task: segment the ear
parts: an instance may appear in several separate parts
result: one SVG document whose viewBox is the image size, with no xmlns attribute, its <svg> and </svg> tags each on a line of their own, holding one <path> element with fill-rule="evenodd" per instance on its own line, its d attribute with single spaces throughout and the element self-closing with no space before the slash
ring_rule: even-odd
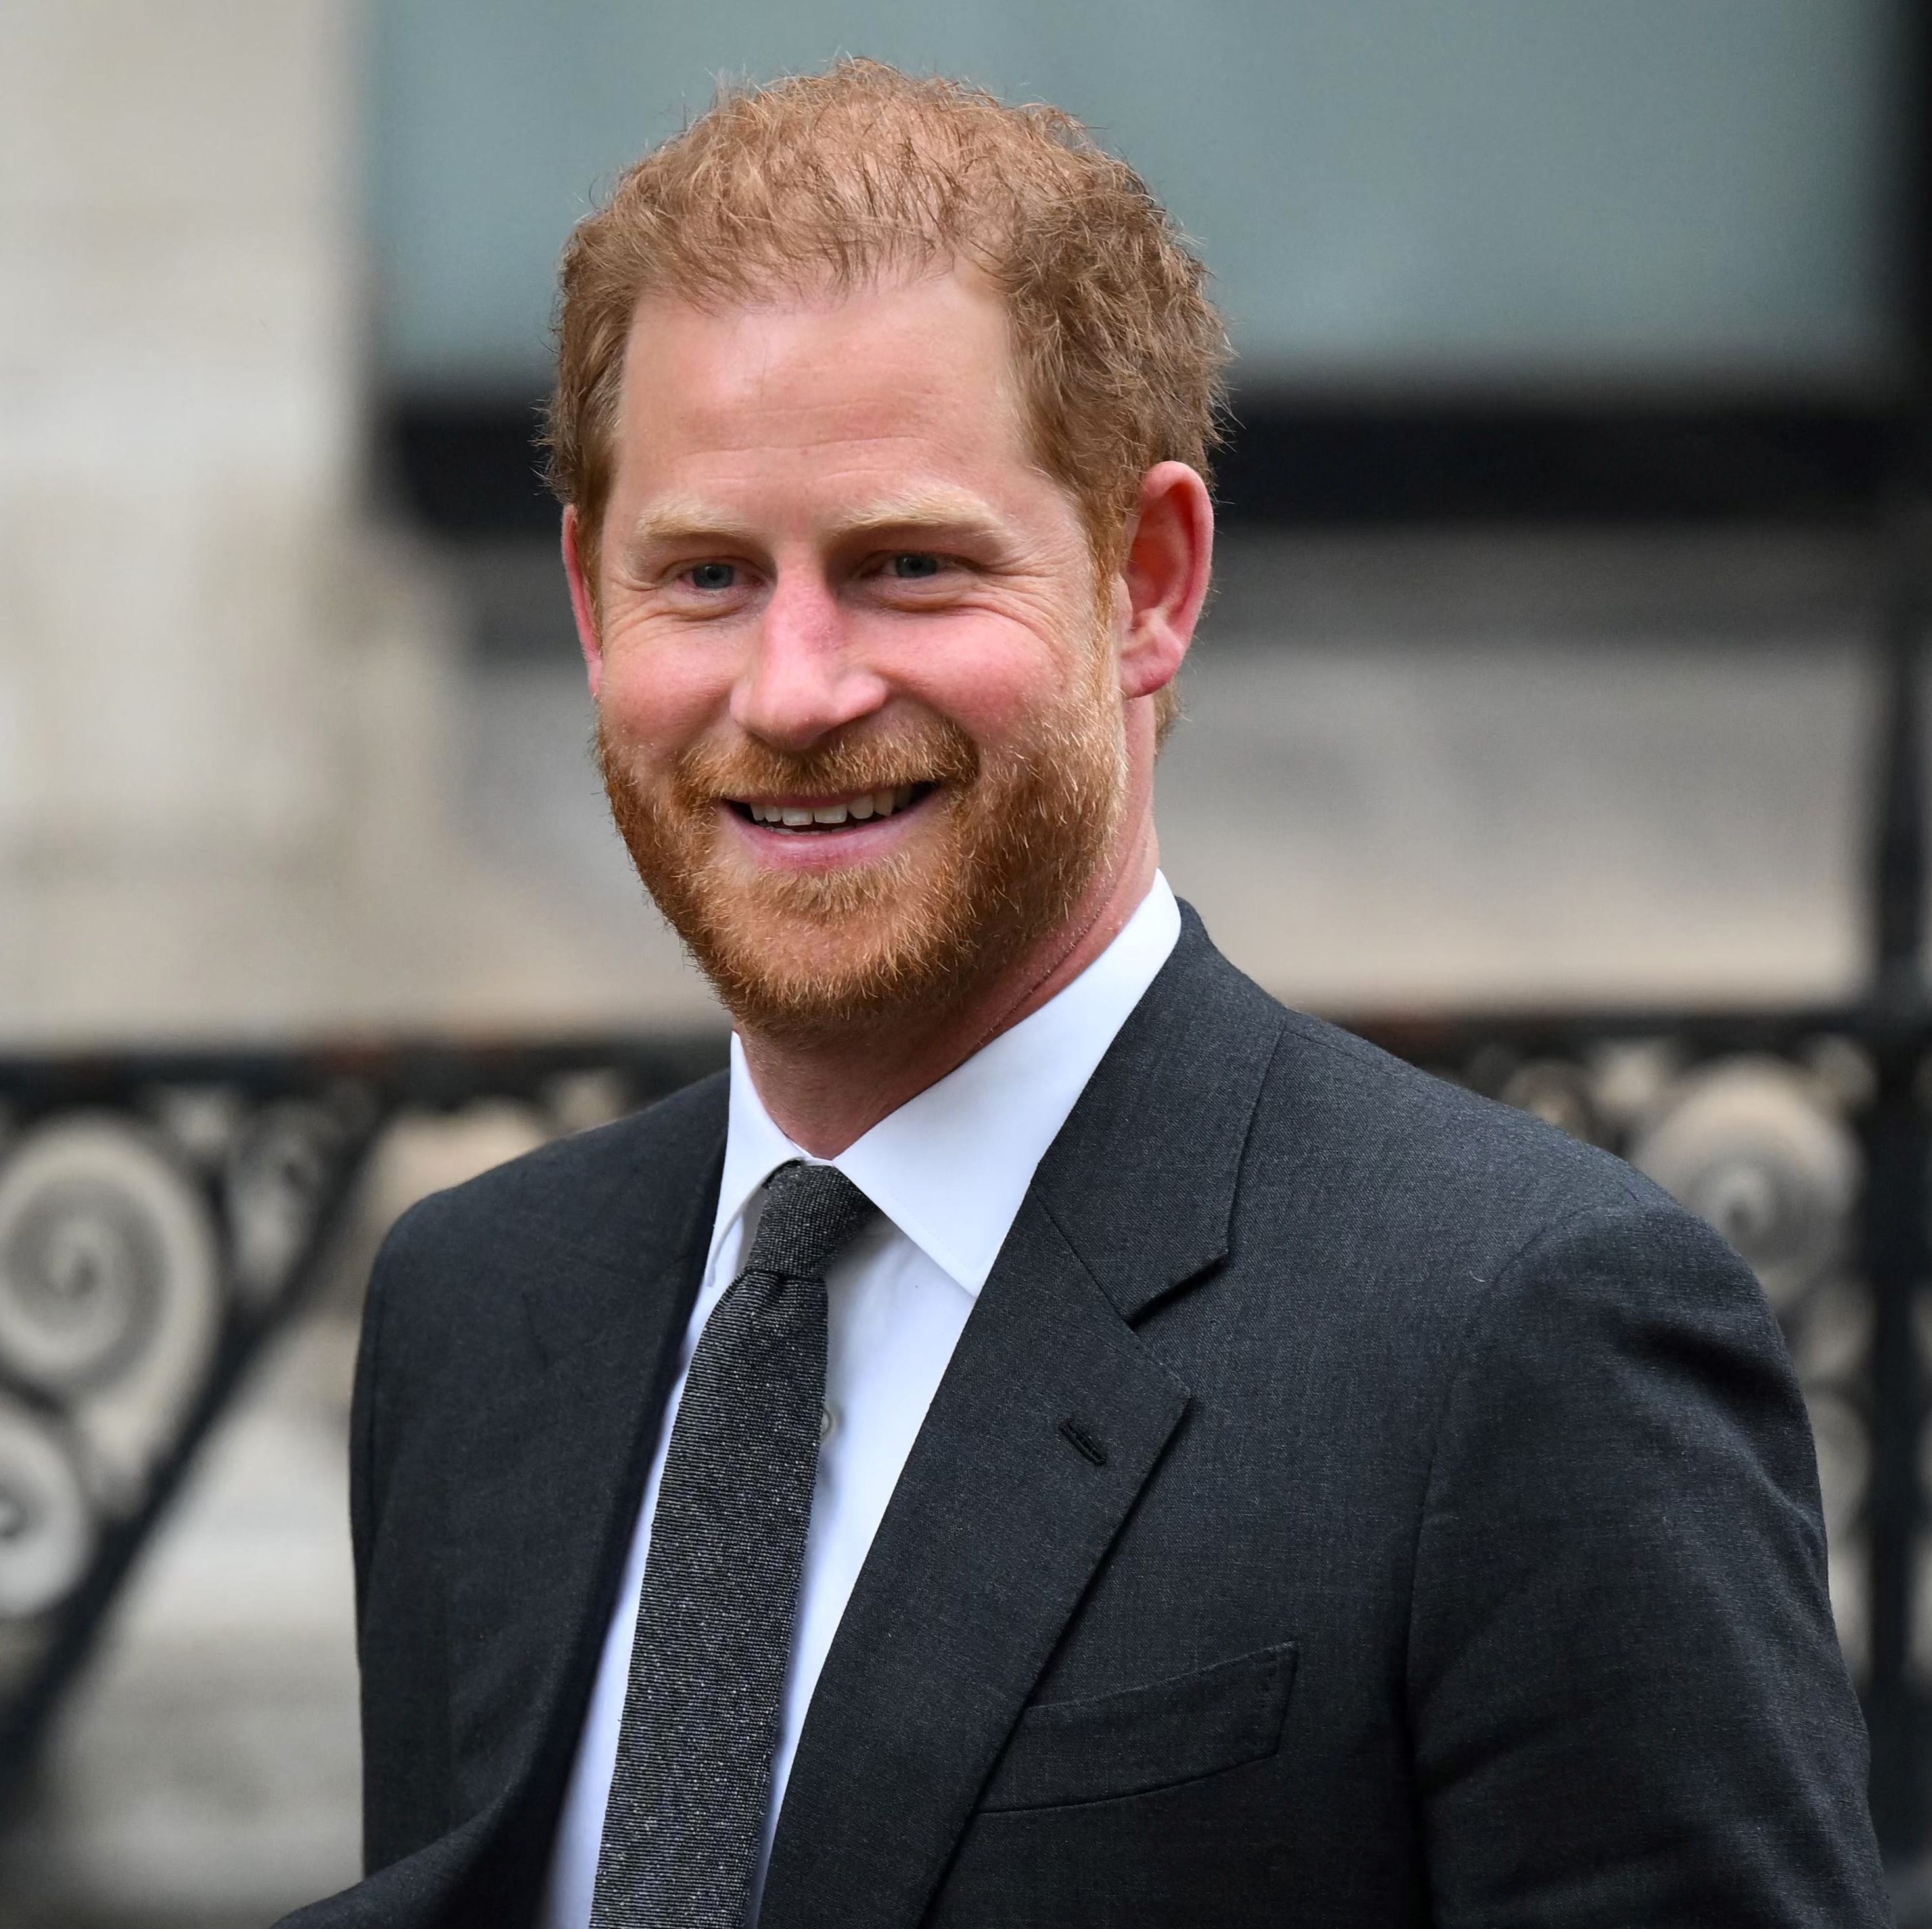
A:
<svg viewBox="0 0 1932 1929">
<path fill-rule="evenodd" d="M 594 701 L 599 696 L 603 668 L 603 656 L 595 589 L 586 573 L 580 543 L 580 521 L 574 504 L 566 506 L 562 522 L 562 552 L 579 643 L 586 668 L 590 695 Z"/>
<path fill-rule="evenodd" d="M 1208 590 L 1214 538 L 1213 506 L 1206 484 L 1198 471 L 1178 461 L 1166 461 L 1150 468 L 1142 480 L 1138 510 L 1120 572 L 1126 601 L 1126 628 L 1120 642 L 1120 673 L 1123 694 L 1130 700 L 1153 694 L 1172 681 L 1186 652 Z"/>
</svg>

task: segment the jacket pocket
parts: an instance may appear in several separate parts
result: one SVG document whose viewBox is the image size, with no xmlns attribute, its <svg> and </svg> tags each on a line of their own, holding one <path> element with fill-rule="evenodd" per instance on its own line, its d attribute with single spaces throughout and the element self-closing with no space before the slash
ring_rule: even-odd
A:
<svg viewBox="0 0 1932 1929">
<path fill-rule="evenodd" d="M 1192 1780 L 1272 1755 L 1279 1746 L 1296 1667 L 1297 1649 L 1285 1643 L 1160 1682 L 1088 1698 L 1034 1705 L 1022 1714 L 982 1796 L 981 1813 L 1072 1804 L 1141 1793 Z"/>
</svg>

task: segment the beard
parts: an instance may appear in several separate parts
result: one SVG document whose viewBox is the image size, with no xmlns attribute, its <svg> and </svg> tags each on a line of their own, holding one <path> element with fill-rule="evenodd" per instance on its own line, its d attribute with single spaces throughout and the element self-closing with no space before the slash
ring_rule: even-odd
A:
<svg viewBox="0 0 1932 1929">
<path fill-rule="evenodd" d="M 614 820 L 646 889 L 740 1027 L 776 1041 L 810 1046 L 863 1028 L 929 1022 L 959 1009 L 1072 918 L 1117 835 L 1127 790 L 1124 728 L 1108 650 L 1082 652 L 1096 674 L 1073 680 L 1061 702 L 1014 741 L 991 748 L 937 716 L 886 730 L 843 732 L 819 749 L 793 755 L 751 739 L 693 747 L 663 776 L 647 776 L 605 713 L 598 716 L 598 755 Z M 924 821 L 886 855 L 817 872 L 766 868 L 752 860 L 722 819 L 728 798 L 778 795 L 836 796 L 928 783 L 935 788 L 916 808 Z"/>
</svg>

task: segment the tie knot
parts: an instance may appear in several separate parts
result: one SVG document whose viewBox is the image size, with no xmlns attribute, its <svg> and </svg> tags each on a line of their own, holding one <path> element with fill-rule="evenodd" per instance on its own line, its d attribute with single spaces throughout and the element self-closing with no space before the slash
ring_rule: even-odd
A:
<svg viewBox="0 0 1932 1929">
<path fill-rule="evenodd" d="M 788 1279 L 821 1279 L 827 1262 L 875 1210 L 872 1203 L 848 1177 L 832 1166 L 794 1161 L 777 1169 L 766 1181 L 765 1204 L 746 1271 L 773 1274 Z"/>
</svg>

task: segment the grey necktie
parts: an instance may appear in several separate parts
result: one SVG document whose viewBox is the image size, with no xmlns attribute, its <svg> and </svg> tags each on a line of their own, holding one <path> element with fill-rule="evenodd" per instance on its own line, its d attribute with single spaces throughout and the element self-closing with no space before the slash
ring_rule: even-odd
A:
<svg viewBox="0 0 1932 1929">
<path fill-rule="evenodd" d="M 707 1320 L 692 1360 L 667 1454 L 651 1534 L 591 1911 L 591 1929 L 740 1929 L 764 1818 L 817 1468 L 826 1364 L 825 1265 L 874 1209 L 836 1168 L 794 1162 L 772 1174 L 751 1256 Z"/>
</svg>

